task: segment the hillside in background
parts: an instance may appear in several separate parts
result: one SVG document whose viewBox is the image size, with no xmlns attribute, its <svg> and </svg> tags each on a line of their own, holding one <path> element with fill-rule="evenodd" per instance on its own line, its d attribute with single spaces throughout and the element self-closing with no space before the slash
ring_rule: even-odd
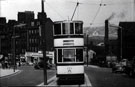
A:
<svg viewBox="0 0 135 87">
<path fill-rule="evenodd" d="M 89 36 L 89 43 L 93 42 L 94 45 L 96 45 L 102 42 L 104 42 L 104 38 L 105 28 L 104 26 L 102 27 L 84 27 L 84 32 L 86 36 L 87 32 Z M 110 27 L 109 28 L 109 40 L 116 40 L 117 38 L 117 34 L 118 28 Z M 85 42 L 86 44 L 86 40 L 85 38 Z"/>
</svg>

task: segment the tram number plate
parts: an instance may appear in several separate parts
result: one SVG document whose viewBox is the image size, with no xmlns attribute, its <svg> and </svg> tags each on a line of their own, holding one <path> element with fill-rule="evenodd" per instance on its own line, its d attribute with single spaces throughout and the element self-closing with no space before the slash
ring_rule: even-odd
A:
<svg viewBox="0 0 135 87">
<path fill-rule="evenodd" d="M 72 73 L 72 67 L 67 67 L 67 73 Z"/>
</svg>

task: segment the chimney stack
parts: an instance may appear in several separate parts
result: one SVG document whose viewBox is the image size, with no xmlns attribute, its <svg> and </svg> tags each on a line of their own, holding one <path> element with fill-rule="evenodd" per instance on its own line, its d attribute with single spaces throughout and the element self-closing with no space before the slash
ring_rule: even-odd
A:
<svg viewBox="0 0 135 87">
<path fill-rule="evenodd" d="M 105 49 L 105 55 L 107 56 L 109 53 L 109 37 L 108 39 L 109 35 L 108 32 L 109 34 L 108 24 L 108 20 L 109 19 L 105 20 L 105 35 L 104 39 Z"/>
<path fill-rule="evenodd" d="M 42 6 L 42 13 L 44 13 L 44 0 L 42 0 L 41 4 Z"/>
</svg>

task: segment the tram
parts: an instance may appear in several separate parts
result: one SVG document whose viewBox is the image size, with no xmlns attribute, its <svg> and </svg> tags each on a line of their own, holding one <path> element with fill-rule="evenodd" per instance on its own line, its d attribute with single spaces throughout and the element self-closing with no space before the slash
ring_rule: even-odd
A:
<svg viewBox="0 0 135 87">
<path fill-rule="evenodd" d="M 69 80 L 80 81 L 78 82 L 84 83 L 84 62 L 83 55 L 84 43 L 83 26 L 83 21 L 77 20 L 75 21 L 55 21 L 54 23 L 53 30 L 54 42 L 55 56 L 56 70 L 57 68 L 56 76 L 58 77 L 58 81 Z"/>
</svg>

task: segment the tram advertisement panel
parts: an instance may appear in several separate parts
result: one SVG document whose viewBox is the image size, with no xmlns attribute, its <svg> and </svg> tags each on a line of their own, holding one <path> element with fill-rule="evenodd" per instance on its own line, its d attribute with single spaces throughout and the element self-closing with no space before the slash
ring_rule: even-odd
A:
<svg viewBox="0 0 135 87">
<path fill-rule="evenodd" d="M 55 47 L 66 46 L 84 46 L 84 39 L 82 38 L 62 38 L 60 39 L 55 39 L 54 41 L 54 45 Z"/>
</svg>

